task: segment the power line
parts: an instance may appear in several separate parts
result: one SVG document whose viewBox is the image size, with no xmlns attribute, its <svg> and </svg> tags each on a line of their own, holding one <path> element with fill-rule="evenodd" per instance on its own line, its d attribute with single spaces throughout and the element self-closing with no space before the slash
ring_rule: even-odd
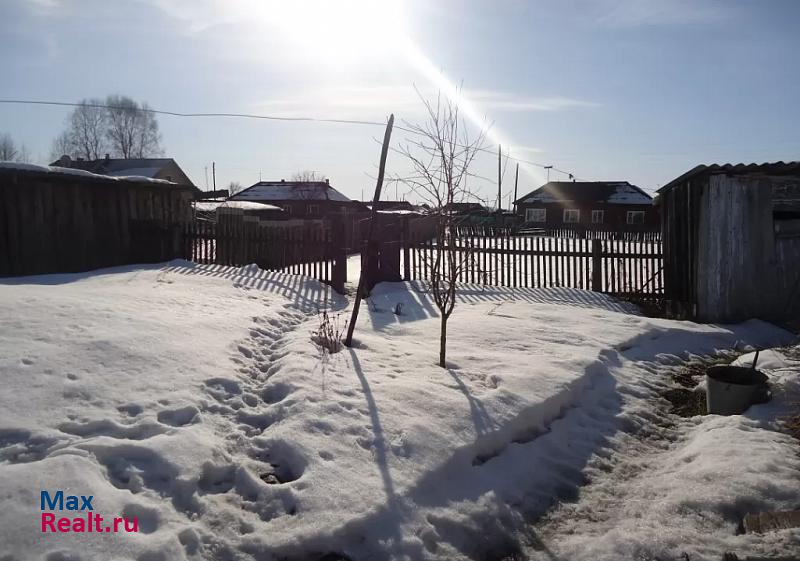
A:
<svg viewBox="0 0 800 561">
<path fill-rule="evenodd" d="M 386 126 L 383 122 L 357 120 L 307 117 L 293 117 L 262 115 L 255 114 L 222 112 L 216 113 L 187 113 L 153 109 L 148 107 L 140 109 L 141 111 L 156 114 L 180 117 L 231 117 L 283 121 L 320 122 L 377 126 Z M 0 103 L 15 104 L 59 106 L 70 107 L 85 107 L 109 109 L 129 109 L 126 107 L 102 104 L 62 102 L 35 100 L 0 99 Z"/>
<path fill-rule="evenodd" d="M 320 118 L 304 116 L 292 117 L 243 113 L 221 112 L 213 112 L 191 113 L 160 110 L 147 107 L 139 110 L 150 113 L 178 117 L 207 117 L 240 118 L 293 122 L 316 122 L 353 125 L 386 127 L 386 123 L 376 121 L 330 118 Z M 67 102 L 40 100 L 0 99 L 0 103 L 8 104 L 38 105 L 68 107 L 86 107 L 106 109 L 128 109 L 126 107 L 103 104 Z M 577 179 L 573 173 L 548 165 L 508 155 L 507 159 L 541 168 L 545 170 L 551 169 L 567 176 L 571 179 Z M 394 128 L 411 134 L 424 135 L 419 131 L 401 126 L 395 124 Z M 480 147 L 475 150 L 495 155 L 494 148 Z M 465 146 L 455 145 L 460 148 L 466 148 Z"/>
</svg>

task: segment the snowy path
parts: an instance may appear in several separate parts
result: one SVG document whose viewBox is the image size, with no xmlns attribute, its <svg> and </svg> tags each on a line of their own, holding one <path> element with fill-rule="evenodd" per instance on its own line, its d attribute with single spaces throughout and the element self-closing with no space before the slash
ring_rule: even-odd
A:
<svg viewBox="0 0 800 561">
<path fill-rule="evenodd" d="M 727 328 L 649 319 L 602 295 L 566 289 L 522 290 L 465 287 L 450 326 L 449 369 L 436 367 L 438 322 L 434 307 L 419 285 L 380 285 L 361 311 L 354 348 L 328 357 L 310 340 L 318 306 L 343 310 L 348 302 L 314 281 L 247 268 L 236 269 L 176 262 L 161 266 L 118 269 L 92 273 L 0 281 L 0 368 L 5 386 L 0 395 L 0 554 L 15 559 L 120 559 L 140 561 L 317 559 L 330 552 L 343 552 L 356 561 L 390 559 L 497 559 L 520 548 L 531 524 L 560 498 L 571 498 L 626 438 L 654 419 L 647 399 L 663 382 L 654 361 L 674 362 L 684 352 L 711 353 L 743 341 L 758 345 L 787 341 L 787 333 L 757 321 Z M 139 534 L 44 535 L 39 532 L 38 490 L 60 488 L 93 495 L 100 514 L 138 516 L 142 530 Z"/>
<path fill-rule="evenodd" d="M 774 401 L 751 408 L 744 416 L 683 418 L 670 414 L 667 401 L 659 398 L 654 390 L 667 388 L 671 372 L 682 367 L 666 356 L 663 362 L 630 364 L 628 370 L 642 369 L 659 373 L 661 382 L 634 399 L 640 403 L 623 414 L 621 430 L 612 437 L 603 451 L 598 451 L 584 470 L 588 482 L 574 499 L 560 505 L 535 524 L 528 535 L 526 552 L 532 561 L 569 560 L 663 559 L 718 560 L 727 552 L 763 558 L 800 554 L 800 531 L 771 532 L 764 535 L 739 535 L 744 514 L 800 507 L 800 443 L 775 430 L 774 420 L 788 410 L 787 400 L 795 399 L 800 388 L 800 361 L 783 370 L 767 371 L 773 379 Z"/>
</svg>

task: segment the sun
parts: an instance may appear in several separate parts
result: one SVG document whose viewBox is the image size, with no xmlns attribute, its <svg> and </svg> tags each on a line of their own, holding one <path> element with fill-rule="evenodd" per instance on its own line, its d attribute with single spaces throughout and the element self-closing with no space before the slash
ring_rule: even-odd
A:
<svg viewBox="0 0 800 561">
<path fill-rule="evenodd" d="M 298 54 L 328 66 L 341 66 L 354 65 L 383 56 L 395 49 L 405 36 L 405 26 L 402 0 L 280 0 L 261 3 L 260 17 L 284 39 L 284 44 Z"/>
</svg>

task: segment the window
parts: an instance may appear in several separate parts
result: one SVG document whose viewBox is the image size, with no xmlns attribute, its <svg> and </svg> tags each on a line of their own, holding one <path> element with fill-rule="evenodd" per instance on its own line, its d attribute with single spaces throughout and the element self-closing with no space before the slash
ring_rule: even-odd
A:
<svg viewBox="0 0 800 561">
<path fill-rule="evenodd" d="M 546 209 L 526 208 L 525 218 L 527 222 L 546 222 Z"/>
<path fill-rule="evenodd" d="M 307 214 L 310 215 L 318 215 L 319 213 L 319 206 L 315 204 L 311 205 L 308 205 L 307 210 Z"/>
<path fill-rule="evenodd" d="M 643 211 L 627 211 L 627 217 L 626 221 L 628 225 L 640 224 L 644 224 L 645 212 Z"/>
<path fill-rule="evenodd" d="M 592 210 L 591 220 L 592 224 L 602 224 L 604 221 L 604 210 Z"/>
<path fill-rule="evenodd" d="M 563 215 L 563 223 L 578 223 L 580 220 L 580 210 L 576 209 L 565 209 Z"/>
</svg>

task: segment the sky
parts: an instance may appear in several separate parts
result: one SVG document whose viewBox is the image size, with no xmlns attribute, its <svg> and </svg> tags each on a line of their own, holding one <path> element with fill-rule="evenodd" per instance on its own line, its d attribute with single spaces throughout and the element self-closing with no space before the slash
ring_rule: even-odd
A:
<svg viewBox="0 0 800 561">
<path fill-rule="evenodd" d="M 162 111 L 215 112 L 372 121 L 375 125 L 234 118 L 158 117 L 165 156 L 174 158 L 200 188 L 212 187 L 211 164 L 216 163 L 216 186 L 287 178 L 302 170 L 315 170 L 348 196 L 372 198 L 384 123 L 391 112 L 400 126 L 424 120 L 422 97 L 430 99 L 440 92 L 458 103 L 473 135 L 486 129 L 486 150 L 475 159 L 469 190 L 493 205 L 497 195 L 498 146 L 521 162 L 518 190 L 520 196 L 551 180 L 568 180 L 560 169 L 581 180 L 627 180 L 650 192 L 700 163 L 789 161 L 800 159 L 800 2 L 789 0 L 482 0 L 0 0 L 0 98 L 67 102 L 122 93 Z M 0 131 L 26 147 L 34 163 L 48 164 L 54 138 L 63 130 L 70 108 L 0 103 Z M 390 177 L 407 175 L 410 166 L 397 149 L 415 137 L 396 128 L 387 165 Z M 503 206 L 514 192 L 514 159 L 503 164 Z M 420 199 L 402 183 L 390 182 L 383 199 Z"/>
</svg>

